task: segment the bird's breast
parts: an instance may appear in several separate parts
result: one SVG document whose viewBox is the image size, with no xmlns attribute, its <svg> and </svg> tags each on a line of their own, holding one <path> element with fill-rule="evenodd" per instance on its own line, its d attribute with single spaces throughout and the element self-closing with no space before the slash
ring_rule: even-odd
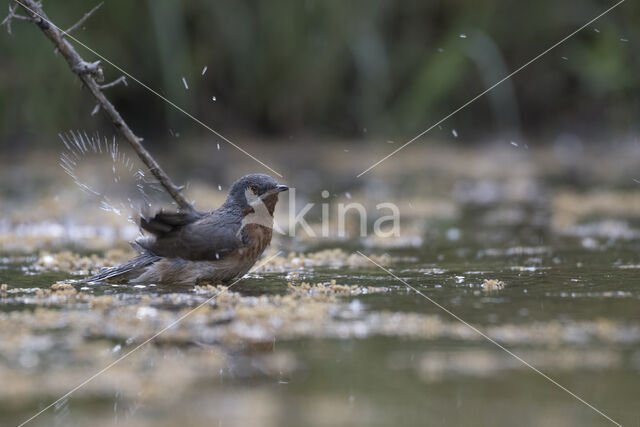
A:
<svg viewBox="0 0 640 427">
<path fill-rule="evenodd" d="M 245 231 L 247 239 L 247 244 L 245 249 L 246 253 L 245 255 L 258 258 L 267 246 L 269 245 L 272 237 L 272 228 L 259 224 L 247 224 L 245 227 Z"/>
</svg>

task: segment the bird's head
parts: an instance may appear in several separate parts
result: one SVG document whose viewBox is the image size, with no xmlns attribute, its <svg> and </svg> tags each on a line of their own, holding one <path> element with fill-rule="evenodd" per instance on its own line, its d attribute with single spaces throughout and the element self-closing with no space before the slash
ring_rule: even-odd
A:
<svg viewBox="0 0 640 427">
<path fill-rule="evenodd" d="M 268 175 L 264 174 L 252 174 L 246 175 L 234 182 L 228 194 L 227 201 L 239 206 L 242 208 L 243 212 L 248 211 L 257 204 L 263 203 L 267 208 L 270 214 L 272 215 L 280 193 L 288 190 L 288 186 L 279 184 L 275 179 Z"/>
</svg>

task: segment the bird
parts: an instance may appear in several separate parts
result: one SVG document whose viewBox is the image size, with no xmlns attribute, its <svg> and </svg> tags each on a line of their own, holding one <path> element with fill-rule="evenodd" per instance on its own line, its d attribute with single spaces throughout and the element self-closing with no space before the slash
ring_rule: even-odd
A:
<svg viewBox="0 0 640 427">
<path fill-rule="evenodd" d="M 95 275 L 87 278 L 86 282 L 106 282 L 165 285 L 177 285 L 211 283 L 229 284 L 247 273 L 272 240 L 273 216 L 280 192 L 289 190 L 288 186 L 280 184 L 271 176 L 264 174 L 250 174 L 237 179 L 230 188 L 225 202 L 217 209 L 207 212 L 198 211 L 194 209 L 171 211 L 161 210 L 151 217 L 140 215 L 139 226 L 149 234 L 138 238 L 130 244 L 140 254 L 126 263 L 102 269 Z"/>
</svg>

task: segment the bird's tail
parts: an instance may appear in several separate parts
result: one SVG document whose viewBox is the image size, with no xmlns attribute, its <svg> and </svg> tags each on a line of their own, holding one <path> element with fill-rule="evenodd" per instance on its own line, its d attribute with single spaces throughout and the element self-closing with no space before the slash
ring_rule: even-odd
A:
<svg viewBox="0 0 640 427">
<path fill-rule="evenodd" d="M 120 282 L 130 281 L 133 280 L 145 272 L 146 268 L 161 259 L 159 257 L 148 253 L 144 253 L 125 263 L 112 267 L 103 268 L 95 275 L 84 279 L 88 282 L 99 282 L 103 281 Z"/>
</svg>

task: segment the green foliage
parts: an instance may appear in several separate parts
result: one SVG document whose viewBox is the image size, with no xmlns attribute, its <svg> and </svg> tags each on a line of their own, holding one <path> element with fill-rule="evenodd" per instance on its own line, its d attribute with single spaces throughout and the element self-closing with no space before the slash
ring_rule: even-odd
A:
<svg viewBox="0 0 640 427">
<path fill-rule="evenodd" d="M 289 1 L 282 0 L 264 1 L 236 0 L 205 1 L 149 0 L 145 2 L 110 0 L 74 35 L 187 110 L 219 129 L 282 135 L 313 132 L 333 136 L 362 137 L 364 128 L 384 138 L 415 134 L 485 89 L 503 71 L 512 71 L 611 5 L 593 0 L 560 2 L 546 0 L 539 2 L 461 0 L 446 2 L 408 0 L 343 1 L 325 0 Z M 467 136 L 523 125 L 515 131 L 544 132 L 570 123 L 576 128 L 609 132 L 638 130 L 632 119 L 638 110 L 638 47 L 640 32 L 633 19 L 640 10 L 638 3 L 627 2 L 513 78 L 511 92 L 505 89 L 493 102 L 488 97 L 453 118 L 452 126 L 465 129 Z M 37 28 L 26 22 L 13 22 L 14 37 L 0 33 L 0 146 L 28 136 L 38 137 L 42 144 L 58 144 L 51 136 L 68 128 L 100 129 L 108 125 L 102 115 L 89 116 L 94 104 Z M 112 88 L 107 93 L 134 128 L 147 137 L 168 135 L 170 128 L 185 134 L 196 129 L 188 119 L 131 81 L 129 87 Z M 55 23 L 66 29 L 94 5 L 80 0 L 44 1 L 45 9 Z M 493 46 L 495 59 L 483 61 L 487 44 Z M 118 72 L 105 64 L 107 80 L 118 78 Z M 501 120 L 505 110 L 515 110 L 513 120 Z M 96 58 L 79 46 L 78 50 L 88 61 Z M 485 45 L 474 44 L 476 34 L 486 38 Z M 184 89 L 182 77 L 189 83 L 189 90 Z M 207 74 L 201 76 L 202 67 L 208 66 Z"/>
</svg>

